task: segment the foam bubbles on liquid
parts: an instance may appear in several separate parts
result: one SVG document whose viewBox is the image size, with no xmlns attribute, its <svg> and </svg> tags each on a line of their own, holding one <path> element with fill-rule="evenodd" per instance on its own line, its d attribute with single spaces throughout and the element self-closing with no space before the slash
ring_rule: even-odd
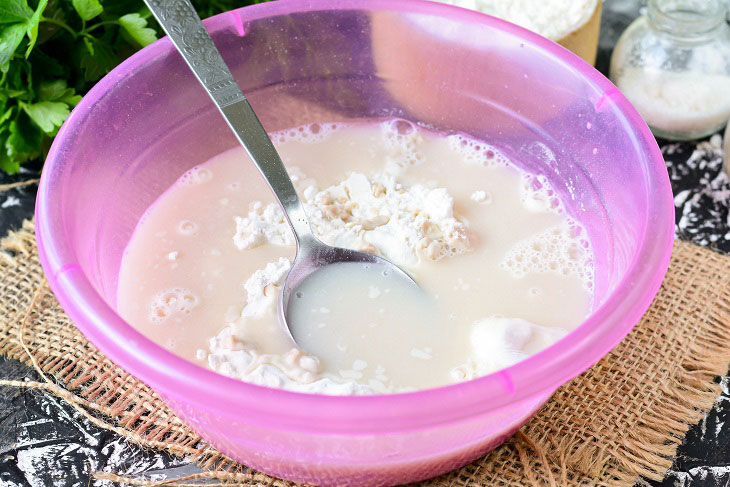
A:
<svg viewBox="0 0 730 487">
<path fill-rule="evenodd" d="M 530 273 L 555 273 L 567 276 L 575 276 L 582 280 L 585 288 L 592 291 L 594 270 L 593 255 L 592 250 L 585 231 L 581 225 L 568 217 L 565 221 L 517 243 L 507 252 L 501 266 L 518 279 Z"/>
<path fill-rule="evenodd" d="M 342 125 L 335 123 L 312 123 L 272 133 L 270 136 L 273 142 L 280 144 L 290 141 L 295 141 L 307 143 L 318 142 L 325 140 L 330 135 L 339 129 Z"/>
<path fill-rule="evenodd" d="M 509 165 L 508 159 L 497 149 L 490 145 L 478 140 L 472 139 L 462 134 L 454 134 L 447 137 L 450 148 L 455 152 L 461 155 L 464 161 L 468 164 L 473 164 L 488 167 L 505 167 Z"/>
<path fill-rule="evenodd" d="M 195 222 L 188 220 L 181 220 L 178 225 L 178 232 L 183 235 L 188 236 L 192 236 L 197 234 L 198 230 L 198 226 Z"/>
<path fill-rule="evenodd" d="M 192 186 L 205 183 L 209 181 L 213 178 L 213 172 L 208 168 L 200 166 L 196 166 L 185 172 L 178 180 L 179 184 Z"/>
<path fill-rule="evenodd" d="M 166 320 L 171 316 L 178 314 L 190 314 L 193 308 L 197 306 L 200 300 L 197 295 L 188 289 L 180 287 L 176 287 L 161 292 L 153 297 L 150 307 L 149 320 L 154 323 L 160 323 Z"/>
<path fill-rule="evenodd" d="M 565 209 L 561 200 L 544 175 L 538 175 L 523 173 L 520 188 L 520 197 L 523 205 L 528 211 L 536 213 L 542 213 L 551 212 L 560 215 L 565 214 Z"/>
<path fill-rule="evenodd" d="M 423 160 L 424 156 L 417 148 L 418 144 L 423 140 L 416 127 L 413 123 L 402 119 L 393 119 L 385 121 L 381 124 L 381 128 L 388 151 L 390 162 L 402 167 L 406 167 L 417 164 Z"/>
</svg>

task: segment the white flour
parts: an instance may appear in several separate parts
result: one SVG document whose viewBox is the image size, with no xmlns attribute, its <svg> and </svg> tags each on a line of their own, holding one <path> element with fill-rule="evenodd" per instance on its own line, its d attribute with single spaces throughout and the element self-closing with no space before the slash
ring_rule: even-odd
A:
<svg viewBox="0 0 730 487">
<path fill-rule="evenodd" d="M 596 7 L 597 0 L 441 0 L 442 2 L 479 11 L 508 21 L 530 30 L 553 40 L 559 39 L 574 31 L 586 22 Z"/>
<path fill-rule="evenodd" d="M 625 68 L 614 77 L 616 84 L 638 111 L 650 127 L 667 132 L 685 133 L 690 134 L 706 132 L 721 127 L 730 117 L 730 77 L 723 75 L 717 75 L 688 72 L 676 73 L 650 68 Z"/>
<path fill-rule="evenodd" d="M 362 173 L 354 173 L 344 181 L 320 191 L 312 184 L 302 191 L 304 206 L 314 231 L 326 244 L 379 254 L 399 266 L 413 267 L 422 258 L 437 260 L 445 256 L 463 253 L 470 248 L 468 233 L 464 224 L 453 216 L 453 199 L 444 188 L 428 188 L 422 185 L 405 186 L 397 181 L 396 177 L 381 171 L 369 178 Z M 234 243 L 241 250 L 250 249 L 266 243 L 277 245 L 293 245 L 293 236 L 279 206 L 273 203 L 264 207 L 260 202 L 255 202 L 247 217 L 236 219 L 237 227 Z"/>
<path fill-rule="evenodd" d="M 463 365 L 452 370 L 452 376 L 456 381 L 469 380 L 486 374 L 492 371 L 508 367 L 528 357 L 530 348 L 539 348 L 545 343 L 553 343 L 568 333 L 566 329 L 542 327 L 523 319 L 507 318 L 499 316 L 492 316 L 476 321 L 472 326 L 470 340 L 473 358 Z M 539 342 L 536 347 L 529 347 L 531 342 Z"/>
<path fill-rule="evenodd" d="M 285 258 L 281 258 L 276 262 L 269 263 L 264 269 L 258 270 L 245 282 L 244 287 L 247 293 L 246 303 L 241 314 L 242 317 L 253 317 L 260 316 L 274 304 L 277 296 L 276 291 L 283 283 L 291 267 L 291 262 Z"/>
<path fill-rule="evenodd" d="M 485 191 L 481 190 L 477 190 L 470 195 L 470 199 L 478 203 L 482 203 L 489 204 L 491 201 L 491 195 Z"/>
</svg>

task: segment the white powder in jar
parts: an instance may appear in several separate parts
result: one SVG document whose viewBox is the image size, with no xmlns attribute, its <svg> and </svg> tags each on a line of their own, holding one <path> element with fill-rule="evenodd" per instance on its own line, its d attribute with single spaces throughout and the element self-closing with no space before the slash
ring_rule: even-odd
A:
<svg viewBox="0 0 730 487">
<path fill-rule="evenodd" d="M 666 132 L 690 134 L 697 134 L 719 128 L 730 118 L 730 77 L 722 75 L 691 72 L 672 72 L 651 68 L 642 68 L 626 67 L 615 76 L 615 83 L 634 106 L 650 127 Z"/>
<path fill-rule="evenodd" d="M 500 18 L 518 25 L 553 40 L 557 40 L 571 33 L 587 22 L 597 5 L 597 0 L 441 0 L 442 2 L 474 10 Z"/>
</svg>

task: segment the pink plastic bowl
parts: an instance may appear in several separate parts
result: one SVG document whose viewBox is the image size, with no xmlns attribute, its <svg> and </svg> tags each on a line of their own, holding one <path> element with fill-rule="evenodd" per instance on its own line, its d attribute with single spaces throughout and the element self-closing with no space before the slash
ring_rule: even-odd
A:
<svg viewBox="0 0 730 487">
<path fill-rule="evenodd" d="M 78 328 L 108 357 L 157 391 L 186 423 L 224 453 L 252 467 L 285 478 L 327 485 L 385 485 L 424 479 L 461 466 L 498 445 L 527 421 L 558 387 L 595 363 L 624 337 L 650 305 L 668 265 L 673 238 L 673 206 L 666 168 L 656 143 L 639 115 L 609 81 L 574 55 L 546 39 L 486 15 L 440 4 L 403 0 L 291 1 L 262 4 L 219 15 L 205 22 L 219 48 L 269 131 L 311 122 L 356 120 L 390 116 L 407 118 L 445 132 L 464 132 L 500 147 L 527 170 L 546 175 L 559 190 L 571 213 L 586 225 L 596 253 L 595 311 L 580 327 L 552 347 L 506 370 L 466 383 L 414 393 L 366 397 L 325 397 L 265 388 L 226 378 L 186 361 L 157 346 L 126 323 L 115 311 L 118 271 L 123 251 L 143 212 L 186 170 L 237 144 L 224 123 L 169 41 L 164 39 L 137 53 L 105 77 L 79 104 L 60 131 L 49 154 L 38 193 L 36 219 L 40 257 L 51 288 Z"/>
</svg>

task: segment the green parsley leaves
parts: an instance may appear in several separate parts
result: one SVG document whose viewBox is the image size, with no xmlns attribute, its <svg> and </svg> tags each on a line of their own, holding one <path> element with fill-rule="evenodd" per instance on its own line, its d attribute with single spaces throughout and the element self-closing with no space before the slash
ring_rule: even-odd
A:
<svg viewBox="0 0 730 487">
<path fill-rule="evenodd" d="M 142 1 L 106 0 L 103 4 L 98 0 L 0 0 L 0 169 L 10 173 L 17 172 L 22 163 L 45 155 L 53 137 L 86 90 L 125 57 L 143 44 L 129 40 L 121 17 L 138 14 L 143 8 Z M 147 44 L 158 38 L 156 32 L 148 27 L 142 17 L 134 26 L 137 34 L 142 31 Z M 126 8 L 125 14 L 105 14 L 105 4 L 113 9 Z"/>
<path fill-rule="evenodd" d="M 130 13 L 119 18 L 119 24 L 127 35 L 136 43 L 142 47 L 149 45 L 157 39 L 155 30 L 147 27 L 147 21 L 138 13 Z"/>
<path fill-rule="evenodd" d="M 79 16 L 83 21 L 89 21 L 103 12 L 103 8 L 98 0 L 72 0 L 72 4 L 75 10 Z"/>
<path fill-rule="evenodd" d="M 18 23 L 23 22 L 32 17 L 34 11 L 28 7 L 27 3 L 19 0 L 7 0 L 0 4 L 0 23 Z"/>
<path fill-rule="evenodd" d="M 91 86 L 124 59 L 138 49 L 153 43 L 162 33 L 141 0 L 0 0 L 0 170 L 11 174 L 17 172 L 23 162 L 45 157 L 52 140 L 72 109 Z M 223 11 L 258 2 L 235 0 L 192 0 L 201 17 L 206 17 Z"/>
<path fill-rule="evenodd" d="M 29 7 L 26 0 L 2 0 L 4 4 L 0 5 L 0 72 L 6 72 L 10 59 L 27 34 L 28 40 L 25 55 L 27 58 L 37 39 L 39 23 L 42 14 L 47 5 L 48 0 L 40 0 L 34 11 Z"/>
</svg>

